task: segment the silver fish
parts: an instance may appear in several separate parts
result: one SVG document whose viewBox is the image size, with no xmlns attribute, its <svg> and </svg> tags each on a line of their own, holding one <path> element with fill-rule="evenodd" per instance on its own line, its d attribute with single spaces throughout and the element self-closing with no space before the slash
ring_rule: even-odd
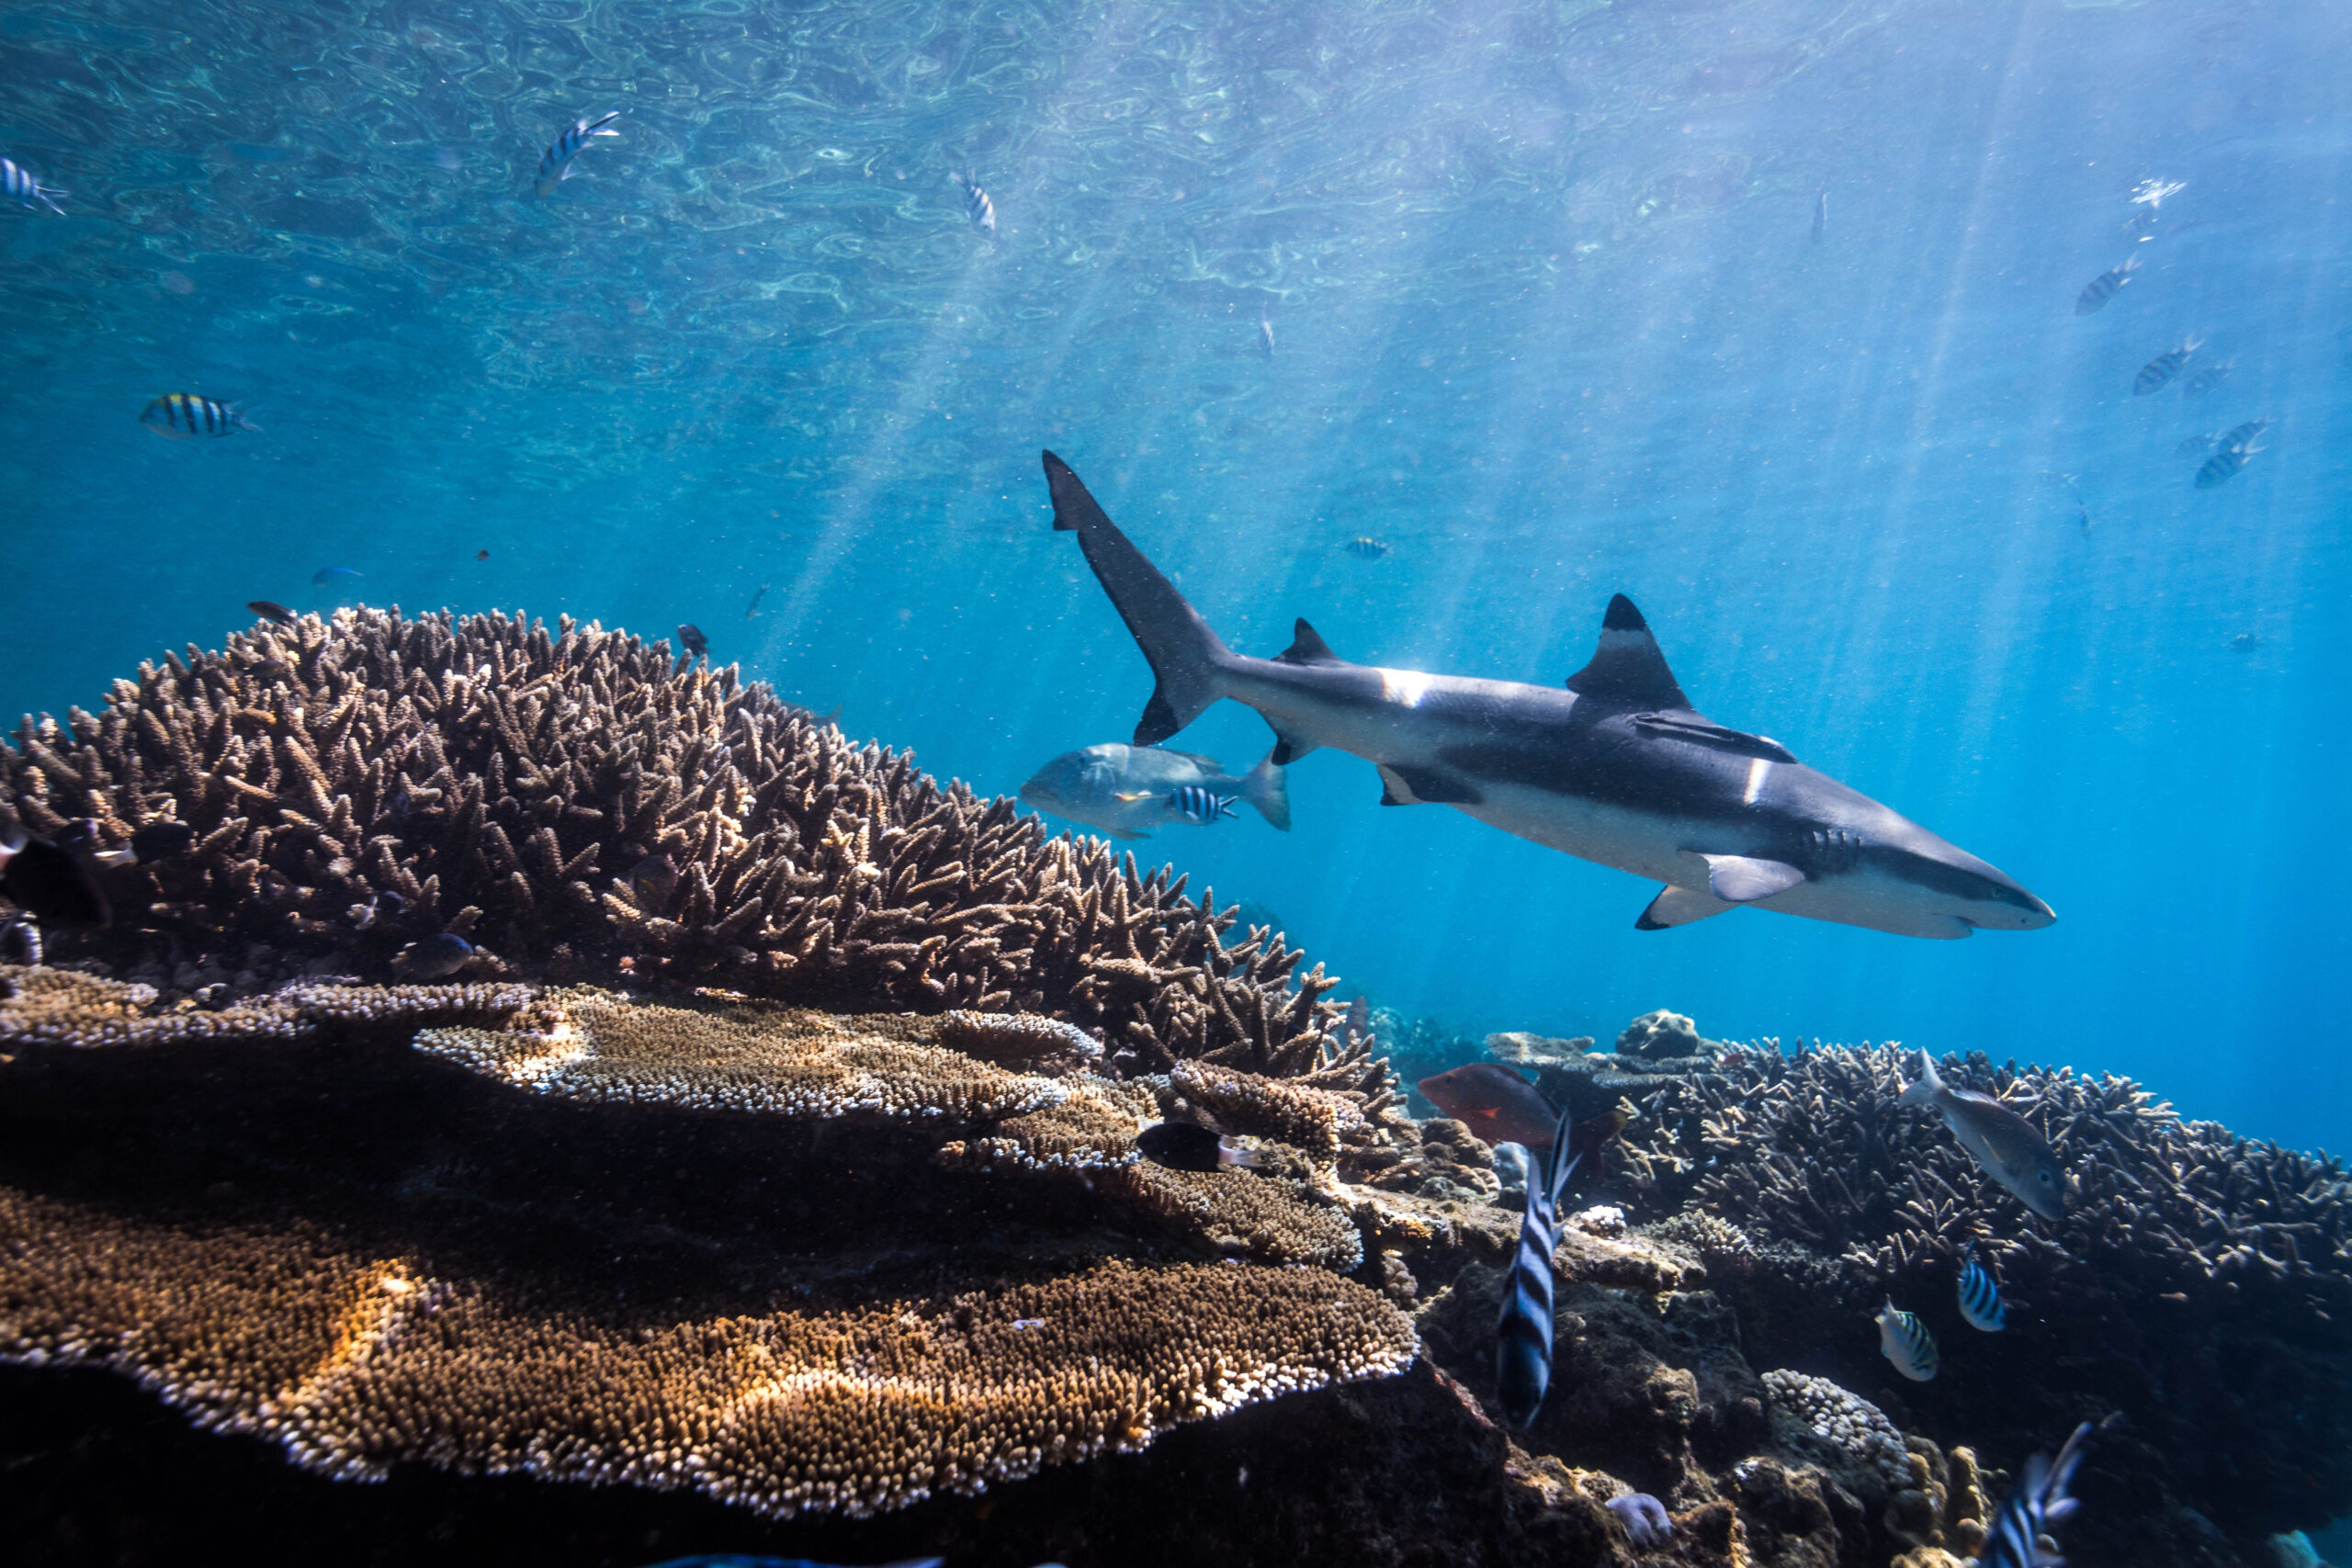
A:
<svg viewBox="0 0 2352 1568">
<path fill-rule="evenodd" d="M 5 157 L 0 157 L 0 189 L 10 199 L 29 209 L 41 206 L 61 216 L 65 214 L 52 198 L 71 193 L 66 191 L 43 186 L 35 175 Z"/>
<path fill-rule="evenodd" d="M 559 135 L 544 151 L 537 170 L 536 187 L 538 196 L 551 196 L 560 184 L 573 174 L 572 162 L 593 137 L 618 136 L 617 131 L 606 128 L 619 117 L 619 111 L 614 111 L 594 119 L 582 118 Z"/>
<path fill-rule="evenodd" d="M 1954 1090 L 1944 1084 L 1925 1051 L 1919 1056 L 1921 1077 L 1900 1093 L 1902 1106 L 1932 1109 L 1941 1115 L 1965 1151 L 1984 1171 L 2037 1214 L 2052 1221 L 2064 1218 L 2065 1186 L 2054 1154 L 2045 1137 L 2023 1117 L 2000 1101 L 1972 1090 Z"/>
<path fill-rule="evenodd" d="M 2131 275 L 2140 266 L 2139 258 L 2134 255 L 2095 278 L 2083 289 L 2075 305 L 2075 313 L 2080 317 L 2093 313 L 2102 309 L 2131 279 Z"/>
<path fill-rule="evenodd" d="M 965 192 L 966 211 L 970 221 L 982 231 L 993 235 L 997 226 L 996 211 L 989 193 L 978 183 L 977 176 L 958 173 L 955 177 Z"/>
<path fill-rule="evenodd" d="M 1270 360 L 1273 358 L 1275 351 L 1274 332 L 1269 320 L 1262 312 L 1259 324 L 1261 349 L 1264 356 Z"/>
<path fill-rule="evenodd" d="M 1531 1171 L 1519 1248 L 1505 1284 L 1498 1327 L 1497 1372 L 1499 1401 L 1507 1426 L 1523 1430 L 1533 1422 L 1546 1393 L 1553 1363 L 1555 1332 L 1553 1257 L 1558 1242 L 1558 1210 L 1568 1182 L 1584 1156 L 1623 1127 L 1623 1113 L 1613 1111 L 1572 1127 L 1572 1111 L 1563 1111 L 1540 1168 Z"/>
<path fill-rule="evenodd" d="M 2005 1329 L 2007 1310 L 1995 1278 L 1973 1250 L 1962 1264 L 1958 1281 L 1958 1303 L 1962 1316 L 1972 1326 L 1987 1333 L 2000 1333 Z"/>
<path fill-rule="evenodd" d="M 1913 1382 L 1932 1382 L 1939 1367 L 1939 1354 L 1930 1332 L 1917 1316 L 1895 1307 L 1889 1299 L 1875 1320 L 1880 1332 L 1882 1352 L 1900 1374 Z"/>
<path fill-rule="evenodd" d="M 2135 376 L 2132 390 L 2135 396 L 2145 396 L 2160 390 L 2177 375 L 2202 343 L 2202 339 L 2189 339 L 2177 347 L 2151 360 Z"/>
<path fill-rule="evenodd" d="M 1046 763 L 1019 791 L 1019 799 L 1032 808 L 1093 827 L 1122 840 L 1146 839 L 1156 827 L 1171 824 L 1206 825 L 1216 818 L 1193 811 L 1201 796 L 1248 800 L 1272 826 L 1286 831 L 1291 824 L 1285 770 L 1267 757 L 1241 779 L 1227 774 L 1215 758 L 1170 750 L 1106 743 L 1063 754 Z M 1200 796 L 1186 796 L 1186 790 L 1198 790 Z"/>
<path fill-rule="evenodd" d="M 2054 1461 L 2039 1452 L 2029 1459 L 2013 1488 L 1997 1511 L 1977 1562 L 1978 1568 L 2064 1568 L 2064 1559 L 2046 1551 L 2040 1543 L 2052 1527 L 2073 1516 L 2078 1502 L 2066 1490 L 2084 1456 L 2085 1446 L 2093 1428 L 2086 1421 L 2076 1427 Z"/>
</svg>

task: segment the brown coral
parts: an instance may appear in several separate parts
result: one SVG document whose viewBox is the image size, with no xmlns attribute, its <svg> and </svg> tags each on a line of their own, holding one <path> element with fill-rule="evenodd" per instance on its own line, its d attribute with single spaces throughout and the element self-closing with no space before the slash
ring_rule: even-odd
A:
<svg viewBox="0 0 2352 1568">
<path fill-rule="evenodd" d="M 1052 839 L 1012 802 L 933 784 L 906 754 L 857 744 L 733 672 L 673 662 L 666 646 L 562 620 L 554 632 L 514 616 L 416 617 L 361 608 L 236 634 L 223 651 L 170 655 L 116 685 L 104 714 L 28 720 L 0 757 L 0 794 L 37 832 L 91 818 L 105 847 L 161 818 L 189 823 L 200 837 L 186 856 L 110 874 L 117 908 L 146 911 L 107 932 L 55 942 L 53 957 L 100 957 L 131 978 L 160 981 L 197 956 L 218 973 L 271 976 L 321 953 L 376 974 L 414 936 L 447 930 L 510 965 L 611 982 L 622 972 L 865 1010 L 1053 1012 L 1101 1036 L 1134 1070 L 1162 1071 L 1189 1057 L 1351 1090 L 1385 1107 L 1390 1081 L 1368 1038 L 1341 1032 L 1330 980 L 1267 931 L 1227 945 L 1231 917 L 1190 900 L 1164 871 L 1145 877 L 1101 840 Z"/>
<path fill-rule="evenodd" d="M 393 1461 L 423 1461 L 453 1472 L 696 1491 L 771 1516 L 814 1510 L 865 1516 L 942 1493 L 969 1493 L 1102 1451 L 1140 1449 L 1168 1427 L 1293 1391 L 1402 1371 L 1418 1348 L 1408 1325 L 1374 1293 L 1319 1270 L 1237 1271 L 1210 1265 L 1141 1269 L 1113 1260 L 1056 1277 L 828 1313 L 618 1313 L 512 1280 L 437 1275 L 413 1258 L 374 1256 L 329 1231 L 158 1227 L 0 1188 L 0 1358 L 31 1365 L 98 1364 L 135 1377 L 206 1427 L 270 1437 L 300 1465 L 345 1479 L 381 1479 Z"/>
<path fill-rule="evenodd" d="M 503 1017 L 525 1006 L 537 994 L 531 987 L 495 983 L 357 987 L 322 983 L 298 984 L 213 1011 L 187 1003 L 164 1004 L 153 987 L 120 983 L 69 970 L 0 965 L 0 1050 L 39 1045 L 94 1047 L 208 1042 L 308 1040 L 334 1028 L 377 1025 L 393 1027 Z"/>
</svg>

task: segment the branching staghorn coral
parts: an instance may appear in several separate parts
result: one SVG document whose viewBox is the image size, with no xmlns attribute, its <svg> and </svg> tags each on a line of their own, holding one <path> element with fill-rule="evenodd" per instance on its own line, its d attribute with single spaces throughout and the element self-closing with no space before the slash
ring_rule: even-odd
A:
<svg viewBox="0 0 2352 1568">
<path fill-rule="evenodd" d="M 223 651 L 170 654 L 115 686 L 105 713 L 27 720 L 0 756 L 0 795 L 36 833 L 90 818 L 104 850 L 158 819 L 186 822 L 199 835 L 186 855 L 106 874 L 122 917 L 110 931 L 53 942 L 53 959 L 98 958 L 130 978 L 160 981 L 187 962 L 261 980 L 327 958 L 380 975 L 408 941 L 447 931 L 484 950 L 473 965 L 615 982 L 627 976 L 856 1009 L 1050 1013 L 1097 1035 L 1128 1071 L 1163 1071 L 1192 1058 L 1354 1092 L 1375 1115 L 1391 1101 L 1392 1081 L 1368 1037 L 1344 1032 L 1329 978 L 1262 928 L 1228 944 L 1232 917 L 1184 897 L 1182 879 L 1139 873 L 1100 839 L 1051 838 L 1011 801 L 934 784 L 906 753 L 862 745 L 726 670 L 673 661 L 667 646 L 562 619 L 555 630 L 499 614 L 457 618 L 360 609 L 233 634 Z"/>
</svg>

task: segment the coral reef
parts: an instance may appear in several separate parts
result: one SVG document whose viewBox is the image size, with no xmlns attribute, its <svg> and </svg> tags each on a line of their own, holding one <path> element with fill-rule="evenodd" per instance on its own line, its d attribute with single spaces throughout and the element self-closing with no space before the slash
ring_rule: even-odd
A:
<svg viewBox="0 0 2352 1568">
<path fill-rule="evenodd" d="M 27 720 L 0 756 L 0 795 L 33 831 L 52 835 L 85 818 L 107 852 L 159 821 L 186 823 L 198 836 L 186 853 L 104 874 L 120 919 L 108 930 L 52 942 L 51 961 L 98 960 L 123 978 L 162 985 L 184 973 L 250 990 L 323 960 L 341 972 L 382 977 L 410 940 L 447 931 L 476 945 L 472 969 L 567 978 L 704 984 L 831 1007 L 1050 1013 L 1092 1032 L 1136 1071 L 1164 1071 L 1190 1058 L 1357 1091 L 1381 1108 L 1391 1084 L 1368 1036 L 1343 1032 L 1329 979 L 1266 931 L 1227 946 L 1230 920 L 1161 874 L 1143 877 L 1099 840 L 1052 839 L 1011 802 L 935 785 L 906 754 L 859 745 L 733 672 L 672 660 L 668 646 L 562 620 L 554 632 L 518 617 L 425 615 L 358 609 L 234 634 L 220 653 L 190 648 L 116 683 L 105 713 Z"/>
<path fill-rule="evenodd" d="M 39 1045 L 89 1047 L 154 1045 L 192 1042 L 296 1041 L 358 1029 L 401 1031 L 420 1025 L 505 1018 L 535 996 L 531 987 L 497 983 L 364 987 L 317 982 L 289 984 L 268 995 L 209 1010 L 186 998 L 167 1005 L 153 987 L 116 982 L 74 971 L 0 964 L 0 1051 Z"/>
<path fill-rule="evenodd" d="M 1912 1478 L 1908 1455 L 1902 1435 L 1878 1407 L 1828 1381 L 1785 1369 L 1764 1372 L 1762 1380 L 1776 1408 L 1788 1410 L 1817 1435 L 1832 1442 L 1880 1471 L 1891 1486 L 1907 1485 Z"/>
</svg>

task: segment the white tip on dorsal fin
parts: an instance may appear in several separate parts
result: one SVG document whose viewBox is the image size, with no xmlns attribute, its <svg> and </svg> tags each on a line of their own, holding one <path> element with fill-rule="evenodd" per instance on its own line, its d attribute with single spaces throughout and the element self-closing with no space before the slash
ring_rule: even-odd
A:
<svg viewBox="0 0 2352 1568">
<path fill-rule="evenodd" d="M 1610 601 L 1598 645 L 1590 661 L 1565 682 L 1569 690 L 1598 702 L 1640 709 L 1688 709 L 1690 705 L 1669 670 L 1651 631 L 1637 608 L 1622 593 Z"/>
<path fill-rule="evenodd" d="M 1709 868 L 1711 890 L 1715 897 L 1733 904 L 1750 903 L 1773 897 L 1805 880 L 1804 874 L 1794 866 L 1770 860 L 1732 855 L 1702 854 Z"/>
<path fill-rule="evenodd" d="M 1637 920 L 1635 929 L 1645 931 L 1668 929 L 1690 924 L 1736 908 L 1737 905 L 1718 899 L 1709 893 L 1676 886 L 1668 886 L 1661 890 Z"/>
</svg>

